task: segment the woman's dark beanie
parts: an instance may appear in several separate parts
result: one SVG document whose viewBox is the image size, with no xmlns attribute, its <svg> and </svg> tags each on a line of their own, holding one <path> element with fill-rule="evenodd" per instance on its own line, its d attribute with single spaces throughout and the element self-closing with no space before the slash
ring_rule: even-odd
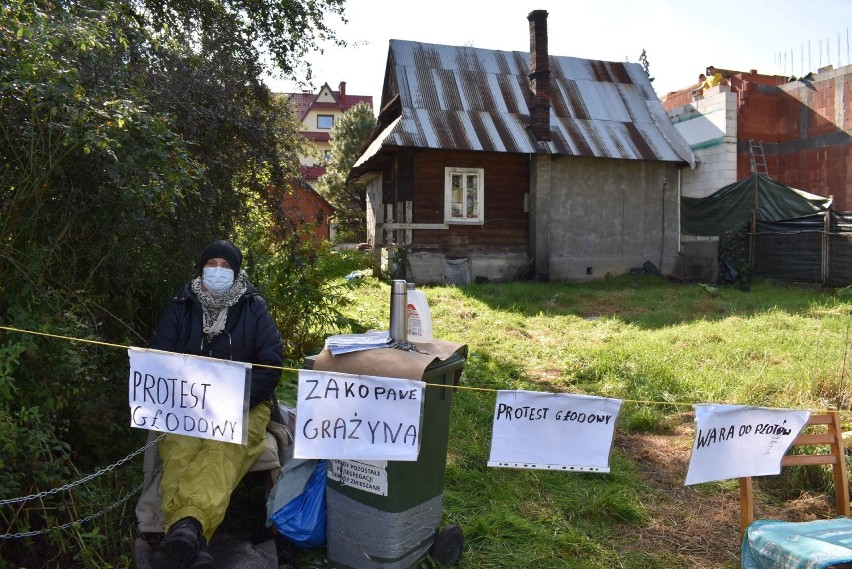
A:
<svg viewBox="0 0 852 569">
<path fill-rule="evenodd" d="M 242 256 L 239 250 L 230 241 L 224 240 L 216 240 L 209 244 L 202 252 L 198 262 L 198 270 L 200 275 L 203 271 L 203 268 L 210 259 L 217 258 L 223 258 L 229 263 L 234 272 L 235 278 L 239 274 Z"/>
</svg>

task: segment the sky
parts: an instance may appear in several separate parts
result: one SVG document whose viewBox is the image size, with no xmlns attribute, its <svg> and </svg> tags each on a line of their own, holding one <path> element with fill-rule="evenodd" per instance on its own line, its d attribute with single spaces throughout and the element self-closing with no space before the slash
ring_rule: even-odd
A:
<svg viewBox="0 0 852 569">
<path fill-rule="evenodd" d="M 759 73 L 800 76 L 829 64 L 837 67 L 850 64 L 850 28 L 852 24 L 852 0 L 707 0 L 701 3 L 669 0 L 346 0 L 344 25 L 337 16 L 326 20 L 349 45 L 345 48 L 325 45 L 325 53 L 309 56 L 314 76 L 310 85 L 315 93 L 326 82 L 336 91 L 340 82 L 345 80 L 347 95 L 372 95 L 375 110 L 379 108 L 390 39 L 511 51 L 529 52 L 529 25 L 526 16 L 535 9 L 548 10 L 549 55 L 637 63 L 644 48 L 657 96 L 693 85 L 707 66 L 742 71 L 756 69 Z M 296 82 L 271 78 L 266 83 L 276 92 L 298 92 L 304 88 Z"/>
</svg>

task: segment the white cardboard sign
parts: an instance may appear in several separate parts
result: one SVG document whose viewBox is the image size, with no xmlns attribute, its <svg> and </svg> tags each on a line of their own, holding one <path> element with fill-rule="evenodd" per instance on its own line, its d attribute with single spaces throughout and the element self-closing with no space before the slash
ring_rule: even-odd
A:
<svg viewBox="0 0 852 569">
<path fill-rule="evenodd" d="M 421 423 L 425 383 L 421 381 L 308 370 L 299 370 L 294 457 L 306 459 L 333 459 L 417 461 L 421 442 Z"/>
<path fill-rule="evenodd" d="M 388 496 L 388 477 L 386 461 L 359 461 L 331 460 L 327 475 L 329 479 L 336 481 L 345 486 L 356 488 L 366 492 L 384 496 Z"/>
<path fill-rule="evenodd" d="M 751 476 L 780 474 L 782 458 L 811 415 L 809 411 L 715 404 L 695 405 L 696 433 L 685 484 L 690 485 L 705 482 Z"/>
<path fill-rule="evenodd" d="M 558 394 L 523 391 L 498 391 L 494 412 L 491 450 L 488 466 L 575 471 L 609 472 L 609 457 L 616 419 L 622 404 L 621 400 L 574 394 Z"/>
<path fill-rule="evenodd" d="M 251 371 L 251 365 L 246 363 L 214 359 L 136 348 L 128 348 L 130 362 L 129 387 L 130 425 L 134 427 L 246 445 L 247 441 L 248 408 Z"/>
</svg>

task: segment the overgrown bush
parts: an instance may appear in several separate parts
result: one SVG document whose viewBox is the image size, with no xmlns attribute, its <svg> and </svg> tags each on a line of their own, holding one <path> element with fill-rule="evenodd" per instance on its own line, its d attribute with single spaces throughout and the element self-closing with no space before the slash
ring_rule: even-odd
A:
<svg viewBox="0 0 852 569">
<path fill-rule="evenodd" d="M 0 540 L 0 563 L 25 566 L 127 566 L 134 525 L 132 509 L 119 500 L 142 479 L 138 461 L 66 491 L 44 494 L 116 462 L 138 447 L 144 435 L 130 428 L 127 413 L 127 356 L 123 346 L 145 344 L 159 312 L 190 271 L 200 248 L 212 239 L 238 236 L 253 207 L 274 219 L 267 189 L 297 168 L 298 131 L 290 104 L 273 96 L 261 82 L 263 72 L 257 35 L 262 32 L 281 68 L 314 43 L 317 28 L 324 34 L 323 13 L 341 11 L 339 1 L 266 0 L 238 9 L 198 9 L 197 3 L 25 0 L 0 3 L 0 226 L 0 325 L 45 335 L 0 330 L 0 500 L 39 494 L 39 498 L 0 504 L 2 532 L 28 536 Z M 322 258 L 333 253 L 248 229 L 241 246 L 255 252 L 261 287 L 268 288 L 279 325 L 298 349 L 322 335 L 321 328 L 336 321 L 333 290 L 315 291 L 329 270 Z M 248 25 L 243 11 L 272 13 L 271 17 Z M 111 513 L 90 517 L 115 504 Z"/>
<path fill-rule="evenodd" d="M 295 226 L 282 219 L 275 221 L 267 208 L 257 207 L 252 209 L 249 220 L 241 230 L 239 241 L 247 252 L 246 265 L 253 281 L 261 290 L 279 328 L 284 344 L 285 359 L 299 366 L 304 356 L 317 353 L 322 347 L 326 336 L 349 327 L 349 322 L 341 310 L 348 302 L 346 292 L 352 284 L 343 277 L 352 271 L 369 267 L 373 260 L 368 252 L 353 250 L 336 250 L 333 244 L 313 237 L 313 223 Z M 280 223 L 287 227 L 286 233 L 279 232 Z"/>
<path fill-rule="evenodd" d="M 88 552 L 95 561 L 91 566 L 104 566 L 96 548 L 90 548 L 80 534 L 97 528 L 69 525 L 107 507 L 113 499 L 111 489 L 119 479 L 103 476 L 69 490 L 59 490 L 97 469 L 107 458 L 125 454 L 135 442 L 128 437 L 126 415 L 126 356 L 113 348 L 55 338 L 12 332 L 0 334 L 0 430 L 3 434 L 0 458 L 0 496 L 10 500 L 40 494 L 38 499 L 22 499 L 0 507 L 0 520 L 5 534 L 33 534 L 28 537 L 0 541 L 0 558 L 35 566 L 49 566 L 66 552 Z M 17 304 L 10 308 L 4 323 L 10 327 L 71 338 L 93 338 L 93 329 L 88 316 L 77 313 L 83 305 L 71 303 L 54 291 L 42 290 L 27 304 Z"/>
</svg>

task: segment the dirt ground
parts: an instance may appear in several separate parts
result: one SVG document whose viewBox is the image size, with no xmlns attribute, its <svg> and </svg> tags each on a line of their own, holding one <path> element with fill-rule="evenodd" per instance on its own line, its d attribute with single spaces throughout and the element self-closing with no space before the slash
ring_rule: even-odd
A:
<svg viewBox="0 0 852 569">
<path fill-rule="evenodd" d="M 740 509 L 738 484 L 731 484 L 729 489 L 708 488 L 709 485 L 684 486 L 693 438 L 694 424 L 691 417 L 685 415 L 673 433 L 664 435 L 633 433 L 628 436 L 616 435 L 615 445 L 638 465 L 647 486 L 651 490 L 643 503 L 649 514 L 649 521 L 641 527 L 630 526 L 631 541 L 638 551 L 664 551 L 682 561 L 680 567 L 691 569 L 728 569 L 740 566 Z M 833 517 L 833 506 L 828 496 L 803 493 L 800 497 L 780 505 L 770 505 L 765 502 L 756 483 L 755 488 L 755 502 L 756 518 L 769 518 L 793 521 L 804 521 Z"/>
</svg>

